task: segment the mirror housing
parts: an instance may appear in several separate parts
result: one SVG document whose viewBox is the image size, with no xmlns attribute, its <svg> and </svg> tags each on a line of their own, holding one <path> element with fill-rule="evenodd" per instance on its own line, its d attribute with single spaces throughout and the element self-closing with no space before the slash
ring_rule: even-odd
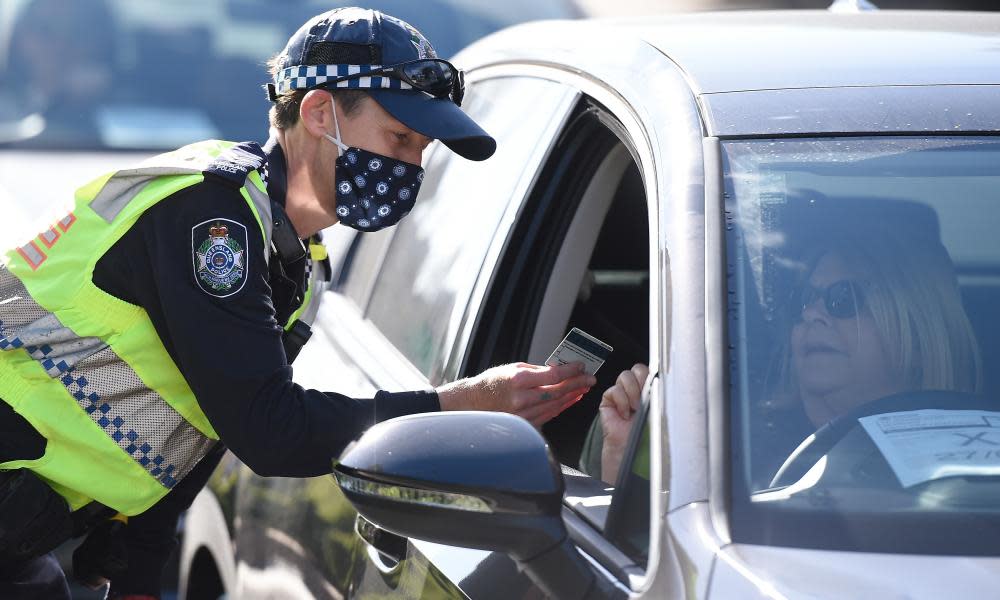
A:
<svg viewBox="0 0 1000 600">
<path fill-rule="evenodd" d="M 561 515 L 564 486 L 561 469 L 539 432 L 523 418 L 503 413 L 467 412 L 420 414 L 396 418 L 375 425 L 345 450 L 333 473 L 347 498 L 366 519 L 393 533 L 449 545 L 503 552 L 511 556 L 546 593 L 558 598 L 583 598 L 593 590 L 595 577 L 590 567 L 569 540 Z"/>
</svg>

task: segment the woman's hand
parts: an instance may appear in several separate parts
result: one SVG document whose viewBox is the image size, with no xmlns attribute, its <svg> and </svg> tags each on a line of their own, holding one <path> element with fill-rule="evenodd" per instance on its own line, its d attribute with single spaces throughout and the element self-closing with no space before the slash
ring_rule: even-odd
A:
<svg viewBox="0 0 1000 600">
<path fill-rule="evenodd" d="M 612 484 L 616 481 L 617 476 L 634 419 L 634 415 L 640 409 L 642 388 L 649 374 L 648 366 L 638 362 L 629 370 L 623 371 L 619 376 L 615 385 L 607 389 L 602 396 L 599 412 L 603 431 L 603 441 L 601 465 L 601 480 Z"/>
</svg>

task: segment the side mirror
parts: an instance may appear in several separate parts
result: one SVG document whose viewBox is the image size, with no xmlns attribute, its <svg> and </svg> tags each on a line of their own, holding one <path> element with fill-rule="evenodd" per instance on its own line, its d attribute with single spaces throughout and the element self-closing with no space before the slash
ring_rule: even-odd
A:
<svg viewBox="0 0 1000 600">
<path fill-rule="evenodd" d="M 413 537 L 449 545 L 503 552 L 511 556 L 544 592 L 556 598 L 583 598 L 594 589 L 594 573 L 570 541 L 561 515 L 564 486 L 560 468 L 541 435 L 524 419 L 503 413 L 481 412 L 450 412 L 404 416 L 377 424 L 346 449 L 333 471 L 339 485 L 358 512 L 374 524 L 400 536 Z"/>
</svg>

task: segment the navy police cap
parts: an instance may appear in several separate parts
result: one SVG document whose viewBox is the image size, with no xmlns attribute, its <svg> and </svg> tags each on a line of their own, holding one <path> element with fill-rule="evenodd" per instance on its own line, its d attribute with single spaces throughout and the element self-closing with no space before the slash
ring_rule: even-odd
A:
<svg viewBox="0 0 1000 600">
<path fill-rule="evenodd" d="M 348 75 L 359 75 L 380 67 L 387 67 L 415 60 L 438 58 L 428 39 L 406 22 L 374 10 L 350 7 L 331 10 L 310 19 L 291 37 L 281 55 L 272 93 L 280 94 L 296 89 L 309 89 L 322 86 L 324 82 Z M 495 152 L 496 142 L 450 98 L 438 98 L 413 88 L 397 78 L 373 76 L 353 78 L 335 83 L 331 87 L 364 90 L 388 113 L 411 129 L 431 138 L 439 139 L 455 152 L 471 160 L 485 160 Z"/>
</svg>

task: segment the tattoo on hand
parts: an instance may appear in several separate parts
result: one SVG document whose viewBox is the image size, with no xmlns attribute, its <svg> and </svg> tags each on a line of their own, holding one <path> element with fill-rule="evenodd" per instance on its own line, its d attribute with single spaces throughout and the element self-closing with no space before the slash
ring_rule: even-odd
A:
<svg viewBox="0 0 1000 600">
<path fill-rule="evenodd" d="M 550 393 L 546 392 L 542 392 L 544 393 L 540 396 L 542 401 L 546 401 L 552 399 L 553 397 Z"/>
</svg>

